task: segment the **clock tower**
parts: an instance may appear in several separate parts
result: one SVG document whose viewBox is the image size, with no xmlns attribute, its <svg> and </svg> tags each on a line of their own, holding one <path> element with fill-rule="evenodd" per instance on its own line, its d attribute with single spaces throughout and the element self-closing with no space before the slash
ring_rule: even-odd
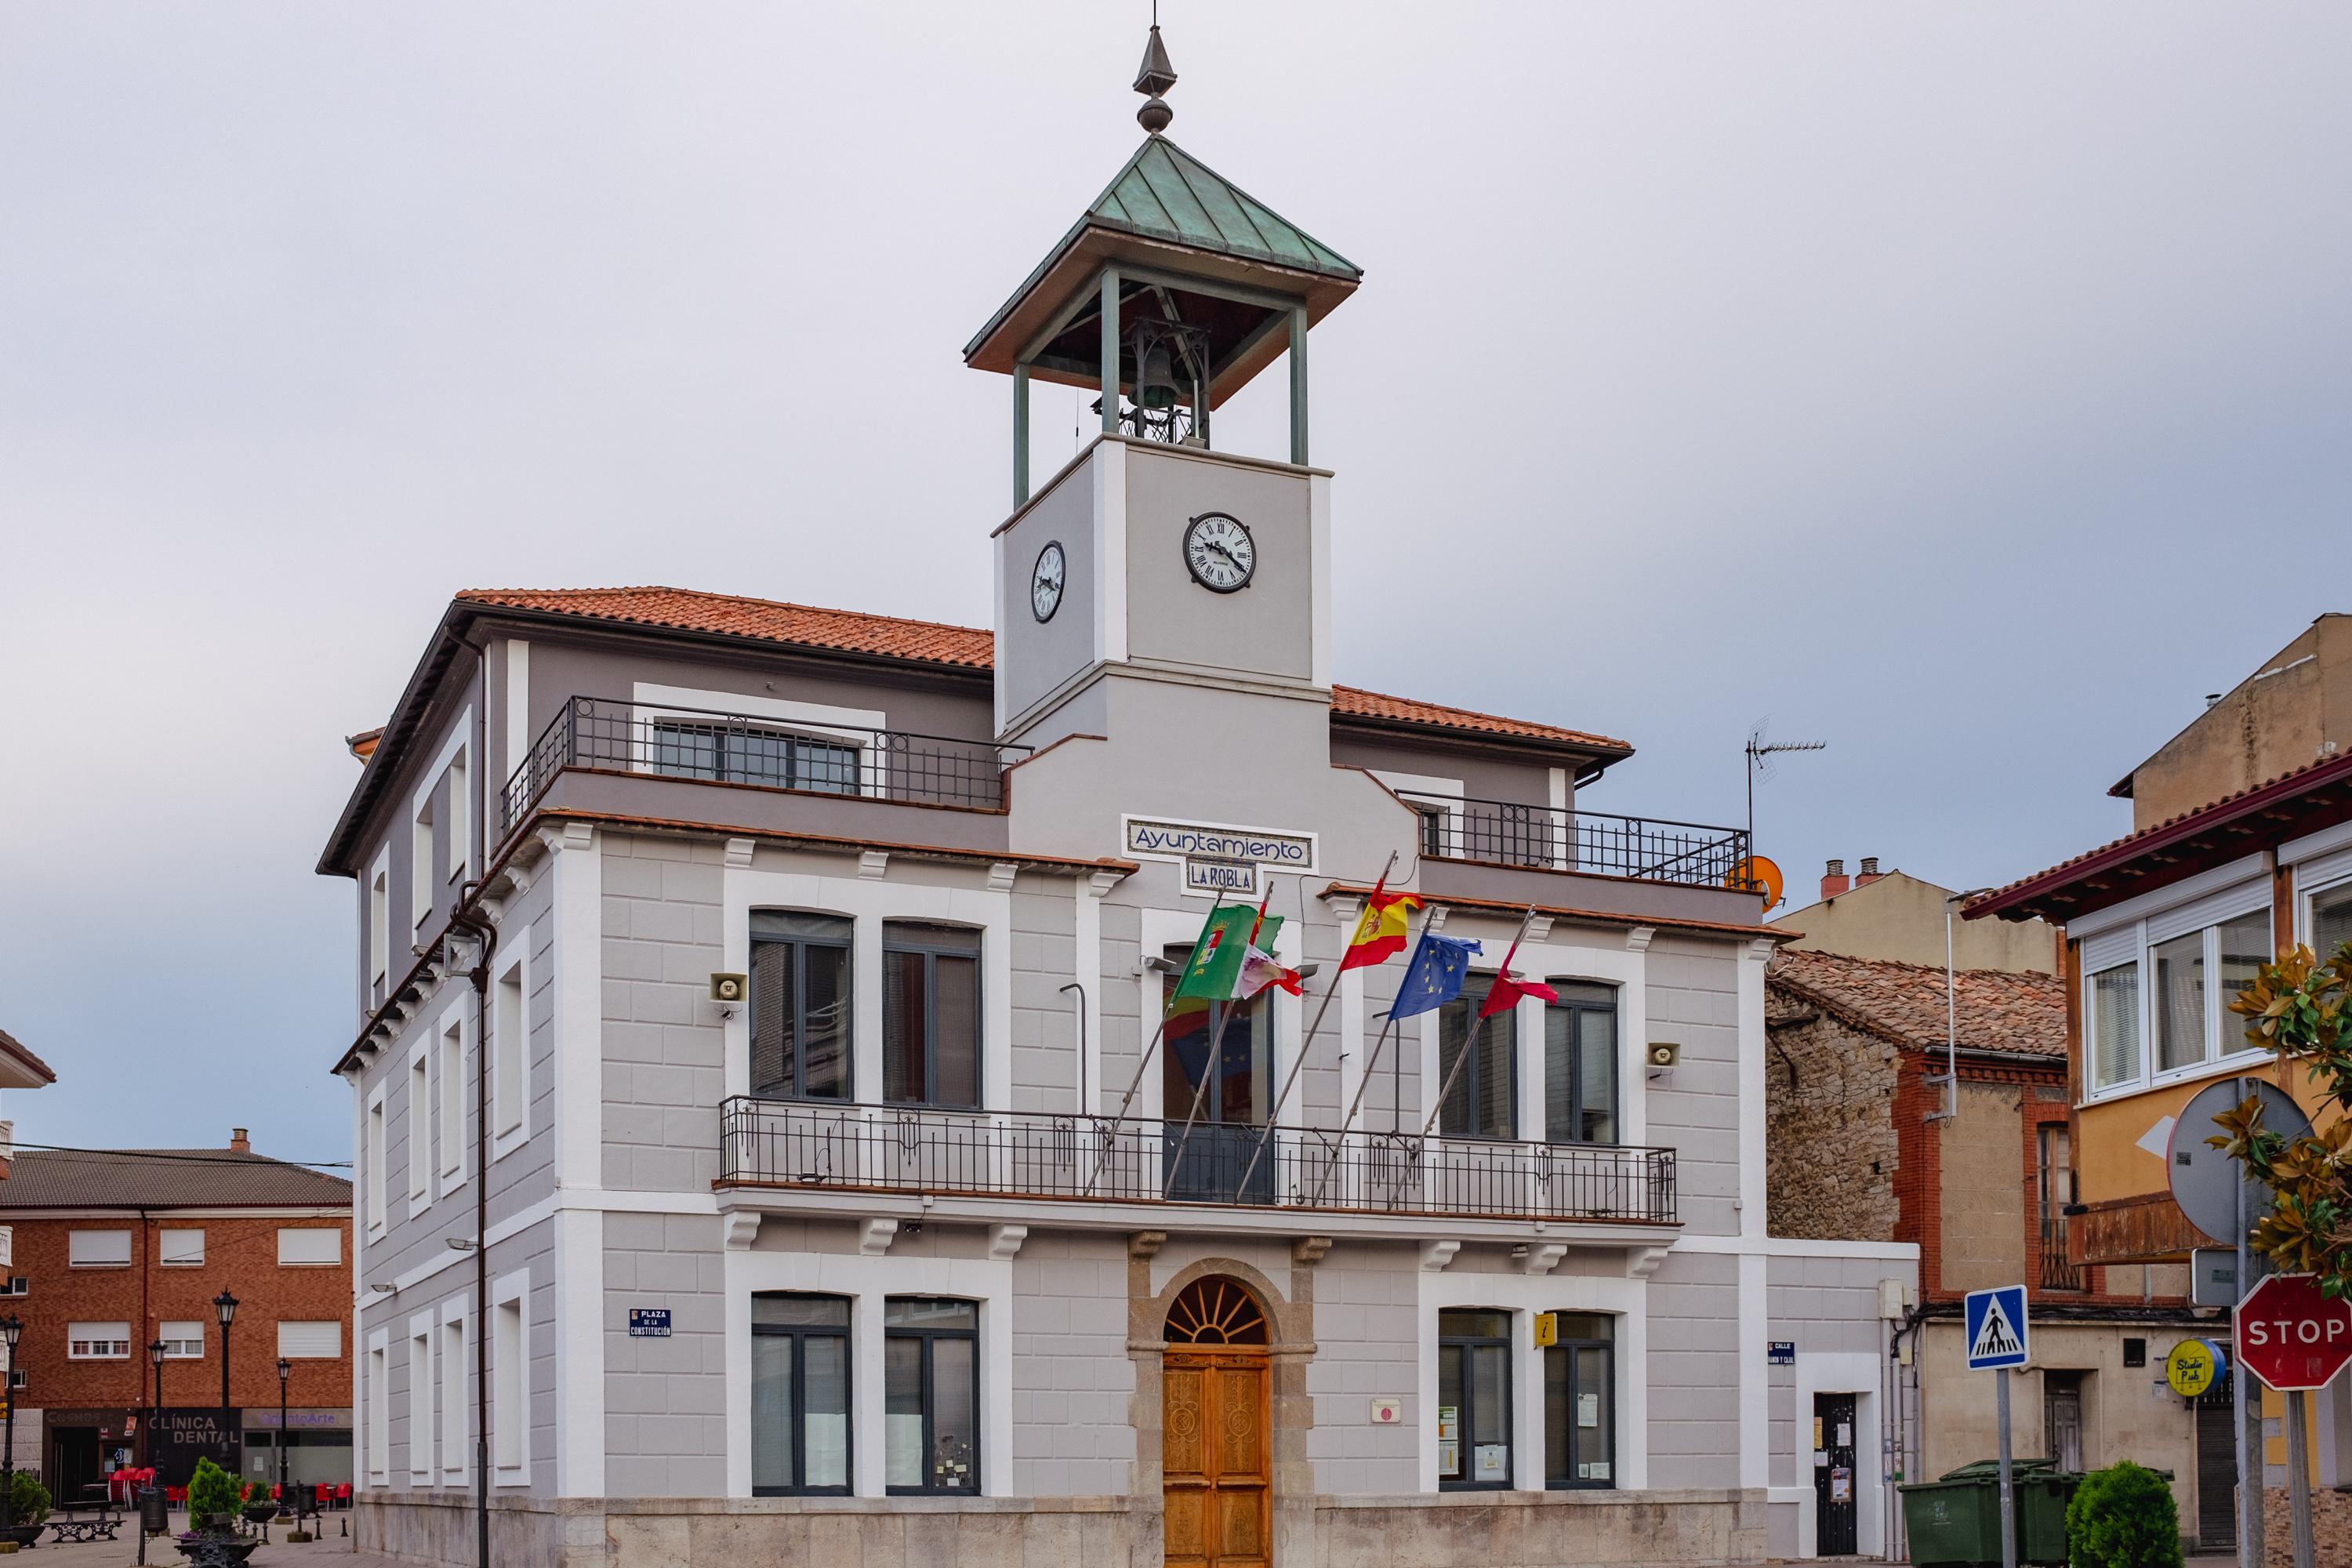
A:
<svg viewBox="0 0 2352 1568">
<path fill-rule="evenodd" d="M 1081 216 L 965 348 L 967 363 L 1013 379 L 1013 513 L 995 531 L 996 722 L 1000 740 L 1042 747 L 1071 735 L 1111 736 L 1181 724 L 1189 733 L 1243 733 L 1328 769 L 1330 637 L 1328 473 L 1310 466 L 1307 332 L 1358 287 L 1361 269 L 1181 149 L 1165 134 L 1173 115 L 1162 96 L 1177 80 L 1155 25 L 1136 81 L 1147 138 Z M 1287 459 L 1222 452 L 1213 441 L 1215 409 L 1286 356 L 1290 377 Z M 1033 487 L 1030 470 L 1030 387 L 1036 380 L 1095 389 L 1101 431 L 1059 471 Z"/>
</svg>

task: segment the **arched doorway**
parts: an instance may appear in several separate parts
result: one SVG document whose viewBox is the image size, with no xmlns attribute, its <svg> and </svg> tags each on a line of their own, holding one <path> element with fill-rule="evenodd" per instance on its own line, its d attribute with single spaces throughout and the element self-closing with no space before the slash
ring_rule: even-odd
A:
<svg viewBox="0 0 2352 1568">
<path fill-rule="evenodd" d="M 1269 1334 L 1265 1307 L 1247 1289 L 1226 1276 L 1207 1276 L 1184 1288 L 1171 1306 L 1164 1329 L 1163 1417 L 1164 1556 L 1169 1568 L 1265 1568 L 1270 1562 L 1271 1465 Z"/>
</svg>

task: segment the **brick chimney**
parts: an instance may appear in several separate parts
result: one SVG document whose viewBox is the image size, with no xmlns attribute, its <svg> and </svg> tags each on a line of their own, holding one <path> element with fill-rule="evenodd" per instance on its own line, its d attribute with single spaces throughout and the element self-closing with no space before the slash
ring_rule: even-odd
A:
<svg viewBox="0 0 2352 1568">
<path fill-rule="evenodd" d="M 1851 884 L 1846 874 L 1843 858 L 1832 858 L 1827 860 L 1824 873 L 1820 883 L 1820 897 L 1825 900 L 1847 891 Z"/>
<path fill-rule="evenodd" d="M 1858 889 L 1880 879 L 1879 858 L 1874 856 L 1861 858 L 1858 873 L 1854 879 L 1853 886 Z"/>
<path fill-rule="evenodd" d="M 251 1152 L 247 1129 L 241 1127 L 232 1129 L 232 1135 L 229 1144 L 229 1150 L 233 1152 L 243 1154 Z"/>
</svg>

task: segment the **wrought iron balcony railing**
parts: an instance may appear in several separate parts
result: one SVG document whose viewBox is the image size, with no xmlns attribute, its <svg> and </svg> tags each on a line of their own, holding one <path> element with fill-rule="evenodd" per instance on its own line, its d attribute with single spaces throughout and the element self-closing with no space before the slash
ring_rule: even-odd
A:
<svg viewBox="0 0 2352 1568">
<path fill-rule="evenodd" d="M 2066 1229 L 2063 1220 L 2053 1226 L 2045 1223 L 2040 1239 L 2040 1285 L 2042 1289 L 2053 1291 L 2083 1291 L 2088 1289 L 2087 1269 L 2069 1260 Z"/>
<path fill-rule="evenodd" d="M 1746 888 L 1749 846 L 1745 830 L 1400 790 L 1399 795 L 1422 818 L 1422 851 L 1426 856 L 1699 886 Z"/>
<path fill-rule="evenodd" d="M 995 810 L 1003 805 L 1004 768 L 1032 749 L 896 731 L 786 721 L 720 711 L 573 696 L 538 738 L 502 791 L 501 835 L 513 830 L 563 768 L 590 767 L 676 778 L 878 799 L 914 805 Z"/>
<path fill-rule="evenodd" d="M 1672 1149 L 1453 1139 L 1277 1126 L 1259 1158 L 1262 1129 L 1139 1119 L 791 1101 L 737 1096 L 722 1104 L 722 1183 L 853 1193 L 954 1194 L 1128 1204 L 1167 1202 L 1444 1217 L 1677 1224 L 1675 1153 Z"/>
</svg>

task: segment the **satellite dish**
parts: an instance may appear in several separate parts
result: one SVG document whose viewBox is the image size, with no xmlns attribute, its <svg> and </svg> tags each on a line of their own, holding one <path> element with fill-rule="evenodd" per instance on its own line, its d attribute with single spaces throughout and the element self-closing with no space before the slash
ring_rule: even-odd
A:
<svg viewBox="0 0 2352 1568">
<path fill-rule="evenodd" d="M 2183 1109 L 2170 1134 L 2166 1162 L 2174 1202 L 2192 1225 L 2222 1246 L 2236 1246 L 2238 1221 L 2236 1184 L 2244 1182 L 2248 1215 L 2267 1214 L 2274 1199 L 2270 1187 L 2244 1174 L 2242 1165 L 2205 1142 L 2206 1138 L 2225 1135 L 2213 1119 L 2252 1095 L 2262 1102 L 2263 1129 L 2292 1138 L 2310 1132 L 2311 1121 L 2287 1092 L 2266 1079 L 2250 1077 L 2221 1079 L 2199 1091 Z"/>
<path fill-rule="evenodd" d="M 1768 858 L 1750 856 L 1737 862 L 1725 879 L 1725 887 L 1738 890 L 1761 890 L 1764 896 L 1764 908 L 1768 910 L 1781 902 L 1785 884 L 1783 874 L 1776 863 Z"/>
</svg>

